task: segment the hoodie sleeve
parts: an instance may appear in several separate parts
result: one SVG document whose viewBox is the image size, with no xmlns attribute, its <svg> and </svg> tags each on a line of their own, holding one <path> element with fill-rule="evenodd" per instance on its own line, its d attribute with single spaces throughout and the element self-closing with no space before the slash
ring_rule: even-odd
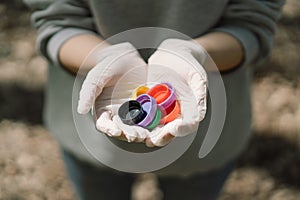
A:
<svg viewBox="0 0 300 200">
<path fill-rule="evenodd" d="M 32 10 L 31 22 L 33 26 L 37 29 L 38 33 L 37 40 L 37 47 L 38 51 L 50 61 L 59 66 L 58 53 L 60 48 L 63 43 L 72 37 L 81 34 L 97 34 L 91 13 L 87 5 L 84 1 L 78 0 L 24 0 L 25 4 Z"/>
<path fill-rule="evenodd" d="M 219 31 L 224 32 L 230 34 L 239 40 L 243 47 L 244 52 L 245 56 L 242 65 L 252 64 L 256 64 L 260 62 L 264 59 L 269 55 L 272 48 L 273 42 L 273 38 L 276 28 L 276 23 L 280 16 L 282 6 L 284 5 L 285 0 L 229 0 L 228 4 L 224 11 L 223 17 L 218 25 L 213 31 Z"/>
</svg>

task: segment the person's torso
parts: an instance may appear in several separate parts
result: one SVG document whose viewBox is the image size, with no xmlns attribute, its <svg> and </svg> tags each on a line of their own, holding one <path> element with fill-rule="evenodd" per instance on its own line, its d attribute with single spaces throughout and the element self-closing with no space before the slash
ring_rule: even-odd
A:
<svg viewBox="0 0 300 200">
<path fill-rule="evenodd" d="M 130 29 L 142 27 L 161 27 L 175 30 L 185 34 L 193 38 L 199 36 L 215 26 L 220 19 L 229 0 L 150 0 L 90 0 L 86 0 L 91 10 L 96 23 L 96 27 L 101 35 L 106 38 L 123 31 Z"/>
<path fill-rule="evenodd" d="M 172 29 L 183 33 L 193 38 L 201 35 L 208 31 L 218 23 L 229 0 L 205 0 L 201 1 L 191 0 L 169 0 L 165 1 L 153 0 L 86 0 L 92 11 L 97 31 L 105 38 L 111 37 L 113 35 L 130 29 L 144 27 L 160 27 Z M 202 137 L 199 133 L 205 133 L 205 127 L 209 124 L 209 120 L 205 120 L 201 123 L 198 131 L 198 135 L 190 149 L 177 161 L 160 172 L 167 174 L 184 174 L 207 170 L 218 167 L 227 162 L 238 154 L 243 148 L 249 136 L 251 122 L 250 91 L 250 86 L 251 80 L 247 68 L 242 68 L 230 74 L 222 76 L 225 85 L 227 100 L 227 108 L 226 119 L 223 131 L 218 142 L 209 155 L 202 159 L 197 158 L 201 142 L 198 138 Z M 46 120 L 48 125 L 62 146 L 69 150 L 82 159 L 95 163 L 95 161 L 85 148 L 88 148 L 82 142 L 73 123 L 72 102 L 72 95 L 74 78 L 63 69 L 52 66 L 49 71 L 49 84 L 47 89 L 46 106 Z M 104 141 L 99 141 L 99 149 L 94 151 L 104 151 L 100 147 L 104 145 Z M 112 162 L 114 162 L 115 157 L 111 156 Z M 138 145 L 127 144 L 134 147 Z M 108 152 L 113 152 L 108 149 Z"/>
</svg>

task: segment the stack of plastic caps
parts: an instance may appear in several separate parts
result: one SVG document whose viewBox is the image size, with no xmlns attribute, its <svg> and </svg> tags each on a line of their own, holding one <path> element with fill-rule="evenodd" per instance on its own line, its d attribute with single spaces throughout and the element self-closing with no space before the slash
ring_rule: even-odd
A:
<svg viewBox="0 0 300 200">
<path fill-rule="evenodd" d="M 168 83 L 162 83 L 156 85 L 149 89 L 149 88 L 145 86 L 141 86 L 135 89 L 132 94 L 132 100 L 130 100 L 121 105 L 118 111 L 118 114 L 121 119 L 123 123 L 130 125 L 137 125 L 145 128 L 151 130 L 160 125 L 166 124 L 172 121 L 177 118 L 180 112 L 180 106 L 178 101 L 173 87 Z"/>
</svg>

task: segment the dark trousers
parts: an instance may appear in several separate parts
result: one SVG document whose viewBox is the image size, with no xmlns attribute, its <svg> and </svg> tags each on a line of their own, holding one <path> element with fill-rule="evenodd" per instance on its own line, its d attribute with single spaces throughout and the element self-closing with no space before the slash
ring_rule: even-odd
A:
<svg viewBox="0 0 300 200">
<path fill-rule="evenodd" d="M 63 151 L 63 156 L 67 172 L 72 182 L 77 195 L 80 200 L 131 200 L 131 187 L 135 178 L 134 174 L 125 173 L 101 169 L 81 161 L 71 154 L 66 151 Z M 172 177 L 159 177 L 160 188 L 163 193 L 164 200 L 213 200 L 217 199 L 224 183 L 233 168 L 232 162 L 221 169 L 201 174 L 197 174 L 186 178 Z"/>
</svg>

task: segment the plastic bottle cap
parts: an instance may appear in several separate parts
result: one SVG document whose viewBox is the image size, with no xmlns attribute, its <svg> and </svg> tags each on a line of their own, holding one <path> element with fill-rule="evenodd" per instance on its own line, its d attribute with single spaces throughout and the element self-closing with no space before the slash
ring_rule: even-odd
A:
<svg viewBox="0 0 300 200">
<path fill-rule="evenodd" d="M 153 120 L 146 128 L 149 130 L 151 130 L 155 128 L 160 122 L 162 114 L 159 108 L 157 108 L 156 114 L 154 119 Z"/>
<path fill-rule="evenodd" d="M 147 114 L 145 118 L 140 122 L 137 124 L 140 126 L 145 127 L 149 125 L 153 120 L 156 114 L 157 109 L 157 105 L 155 99 L 150 96 L 151 95 L 146 94 L 142 94 L 135 100 L 138 101 L 140 103 L 143 109 Z"/>
<path fill-rule="evenodd" d="M 170 95 L 171 93 L 168 85 L 164 84 L 158 84 L 154 86 L 149 90 L 148 90 L 147 94 L 148 94 L 154 98 L 156 100 L 157 104 L 159 104 L 166 100 Z"/>
<path fill-rule="evenodd" d="M 132 99 L 135 99 L 139 96 L 143 94 L 146 94 L 149 89 L 147 86 L 139 86 L 139 87 L 135 89 L 132 93 Z"/>
<path fill-rule="evenodd" d="M 159 103 L 160 108 L 165 111 L 166 114 L 169 114 L 170 110 L 169 107 L 171 107 L 174 103 L 176 100 L 176 95 L 173 87 L 168 83 L 164 83 L 164 86 L 165 84 L 168 88 L 170 92 L 169 96 L 163 101 L 164 102 Z"/>
<path fill-rule="evenodd" d="M 160 120 L 159 124 L 166 124 L 176 119 L 180 113 L 180 106 L 178 101 L 176 100 L 166 111 L 167 115 L 166 115 Z"/>
<path fill-rule="evenodd" d="M 139 102 L 134 100 L 131 100 L 126 102 L 121 105 L 118 111 L 118 114 L 121 119 L 123 123 L 130 125 L 138 124 L 140 122 L 146 117 L 147 113 L 143 110 L 142 106 Z"/>
</svg>

